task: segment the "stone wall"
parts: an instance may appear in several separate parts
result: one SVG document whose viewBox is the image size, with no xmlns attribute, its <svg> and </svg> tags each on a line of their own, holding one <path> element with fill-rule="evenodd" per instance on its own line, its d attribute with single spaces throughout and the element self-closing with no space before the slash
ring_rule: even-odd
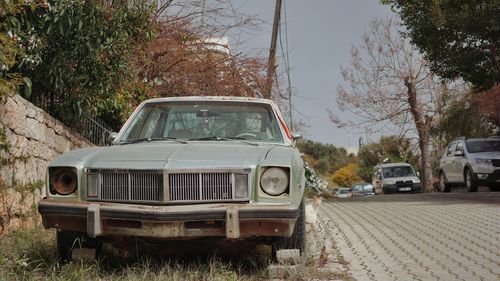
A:
<svg viewBox="0 0 500 281">
<path fill-rule="evenodd" d="M 47 167 L 49 162 L 61 154 L 70 150 L 94 145 L 84 138 L 73 132 L 41 109 L 35 106 L 18 95 L 4 98 L 0 103 L 0 234 L 11 229 L 34 224 L 40 219 L 37 213 L 37 201 L 44 196 L 44 187 Z"/>
</svg>

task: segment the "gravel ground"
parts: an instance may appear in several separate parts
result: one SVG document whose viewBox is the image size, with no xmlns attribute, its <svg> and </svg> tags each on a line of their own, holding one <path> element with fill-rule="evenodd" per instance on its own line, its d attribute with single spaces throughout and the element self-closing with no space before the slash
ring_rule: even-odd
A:
<svg viewBox="0 0 500 281">
<path fill-rule="evenodd" d="M 325 251 L 328 255 L 327 262 L 323 267 L 328 268 L 333 272 L 342 272 L 356 280 L 500 280 L 500 193 L 483 192 L 475 193 L 454 192 L 448 193 L 379 195 L 366 198 L 352 198 L 331 202 L 323 202 L 320 209 L 318 224 L 309 229 L 309 246 L 317 262 L 321 263 L 320 258 L 321 248 L 325 245 Z"/>
</svg>

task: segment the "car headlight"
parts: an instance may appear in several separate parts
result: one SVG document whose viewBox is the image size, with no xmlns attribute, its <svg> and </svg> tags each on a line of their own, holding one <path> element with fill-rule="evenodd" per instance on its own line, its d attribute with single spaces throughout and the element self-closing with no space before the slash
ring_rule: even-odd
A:
<svg viewBox="0 0 500 281">
<path fill-rule="evenodd" d="M 50 184 L 51 190 L 55 191 L 57 194 L 64 195 L 68 195 L 76 191 L 77 187 L 77 178 L 76 169 L 69 167 L 58 167 L 56 168 L 52 168 L 49 170 L 50 180 Z"/>
<path fill-rule="evenodd" d="M 268 194 L 273 196 L 277 196 L 283 194 L 287 189 L 289 185 L 289 173 L 287 169 L 276 167 L 267 168 L 262 174 L 260 181 L 260 185 L 263 191 Z"/>
<path fill-rule="evenodd" d="M 480 165 L 490 165 L 492 164 L 492 160 L 490 159 L 479 158 L 475 159 L 475 162 Z"/>
</svg>

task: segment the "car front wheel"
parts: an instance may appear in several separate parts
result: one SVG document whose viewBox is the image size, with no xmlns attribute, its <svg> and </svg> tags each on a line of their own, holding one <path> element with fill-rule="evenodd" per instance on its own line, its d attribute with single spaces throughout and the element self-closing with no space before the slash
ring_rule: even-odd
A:
<svg viewBox="0 0 500 281">
<path fill-rule="evenodd" d="M 93 239 L 89 238 L 86 234 L 78 232 L 61 230 L 57 230 L 56 235 L 58 255 L 61 261 L 66 262 L 71 261 L 72 257 L 73 250 L 79 248 L 88 248 L 95 249 L 96 254 L 95 259 L 99 256 L 102 249 L 102 243 Z"/>
<path fill-rule="evenodd" d="M 305 213 L 304 200 L 303 198 L 299 208 L 299 216 L 297 219 L 292 236 L 279 238 L 275 240 L 272 246 L 273 256 L 276 257 L 276 251 L 284 249 L 300 249 L 300 255 L 303 256 L 305 255 L 306 232 L 305 229 Z"/>
<path fill-rule="evenodd" d="M 443 192 L 450 192 L 451 190 L 451 188 L 450 184 L 447 183 L 445 174 L 442 171 L 440 174 L 439 183 L 440 191 Z"/>
<path fill-rule="evenodd" d="M 471 169 L 466 169 L 464 175 L 464 179 L 467 191 L 470 192 L 477 192 L 478 190 L 478 183 L 476 178 Z"/>
</svg>

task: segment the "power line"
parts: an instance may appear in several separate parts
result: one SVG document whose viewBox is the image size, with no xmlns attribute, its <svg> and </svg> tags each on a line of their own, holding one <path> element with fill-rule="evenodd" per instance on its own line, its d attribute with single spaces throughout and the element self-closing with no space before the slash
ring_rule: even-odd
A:
<svg viewBox="0 0 500 281">
<path fill-rule="evenodd" d="M 289 105 L 289 115 L 290 129 L 293 130 L 293 121 L 292 116 L 293 112 L 292 99 L 292 87 L 290 71 L 289 53 L 288 34 L 288 24 L 287 17 L 286 0 L 284 0 L 283 3 L 284 16 L 285 34 L 285 45 L 286 53 L 284 50 L 283 46 L 281 26 L 281 21 L 279 24 L 280 43 L 280 47 L 284 62 L 285 66 L 285 70 L 287 77 L 287 85 Z"/>
</svg>

